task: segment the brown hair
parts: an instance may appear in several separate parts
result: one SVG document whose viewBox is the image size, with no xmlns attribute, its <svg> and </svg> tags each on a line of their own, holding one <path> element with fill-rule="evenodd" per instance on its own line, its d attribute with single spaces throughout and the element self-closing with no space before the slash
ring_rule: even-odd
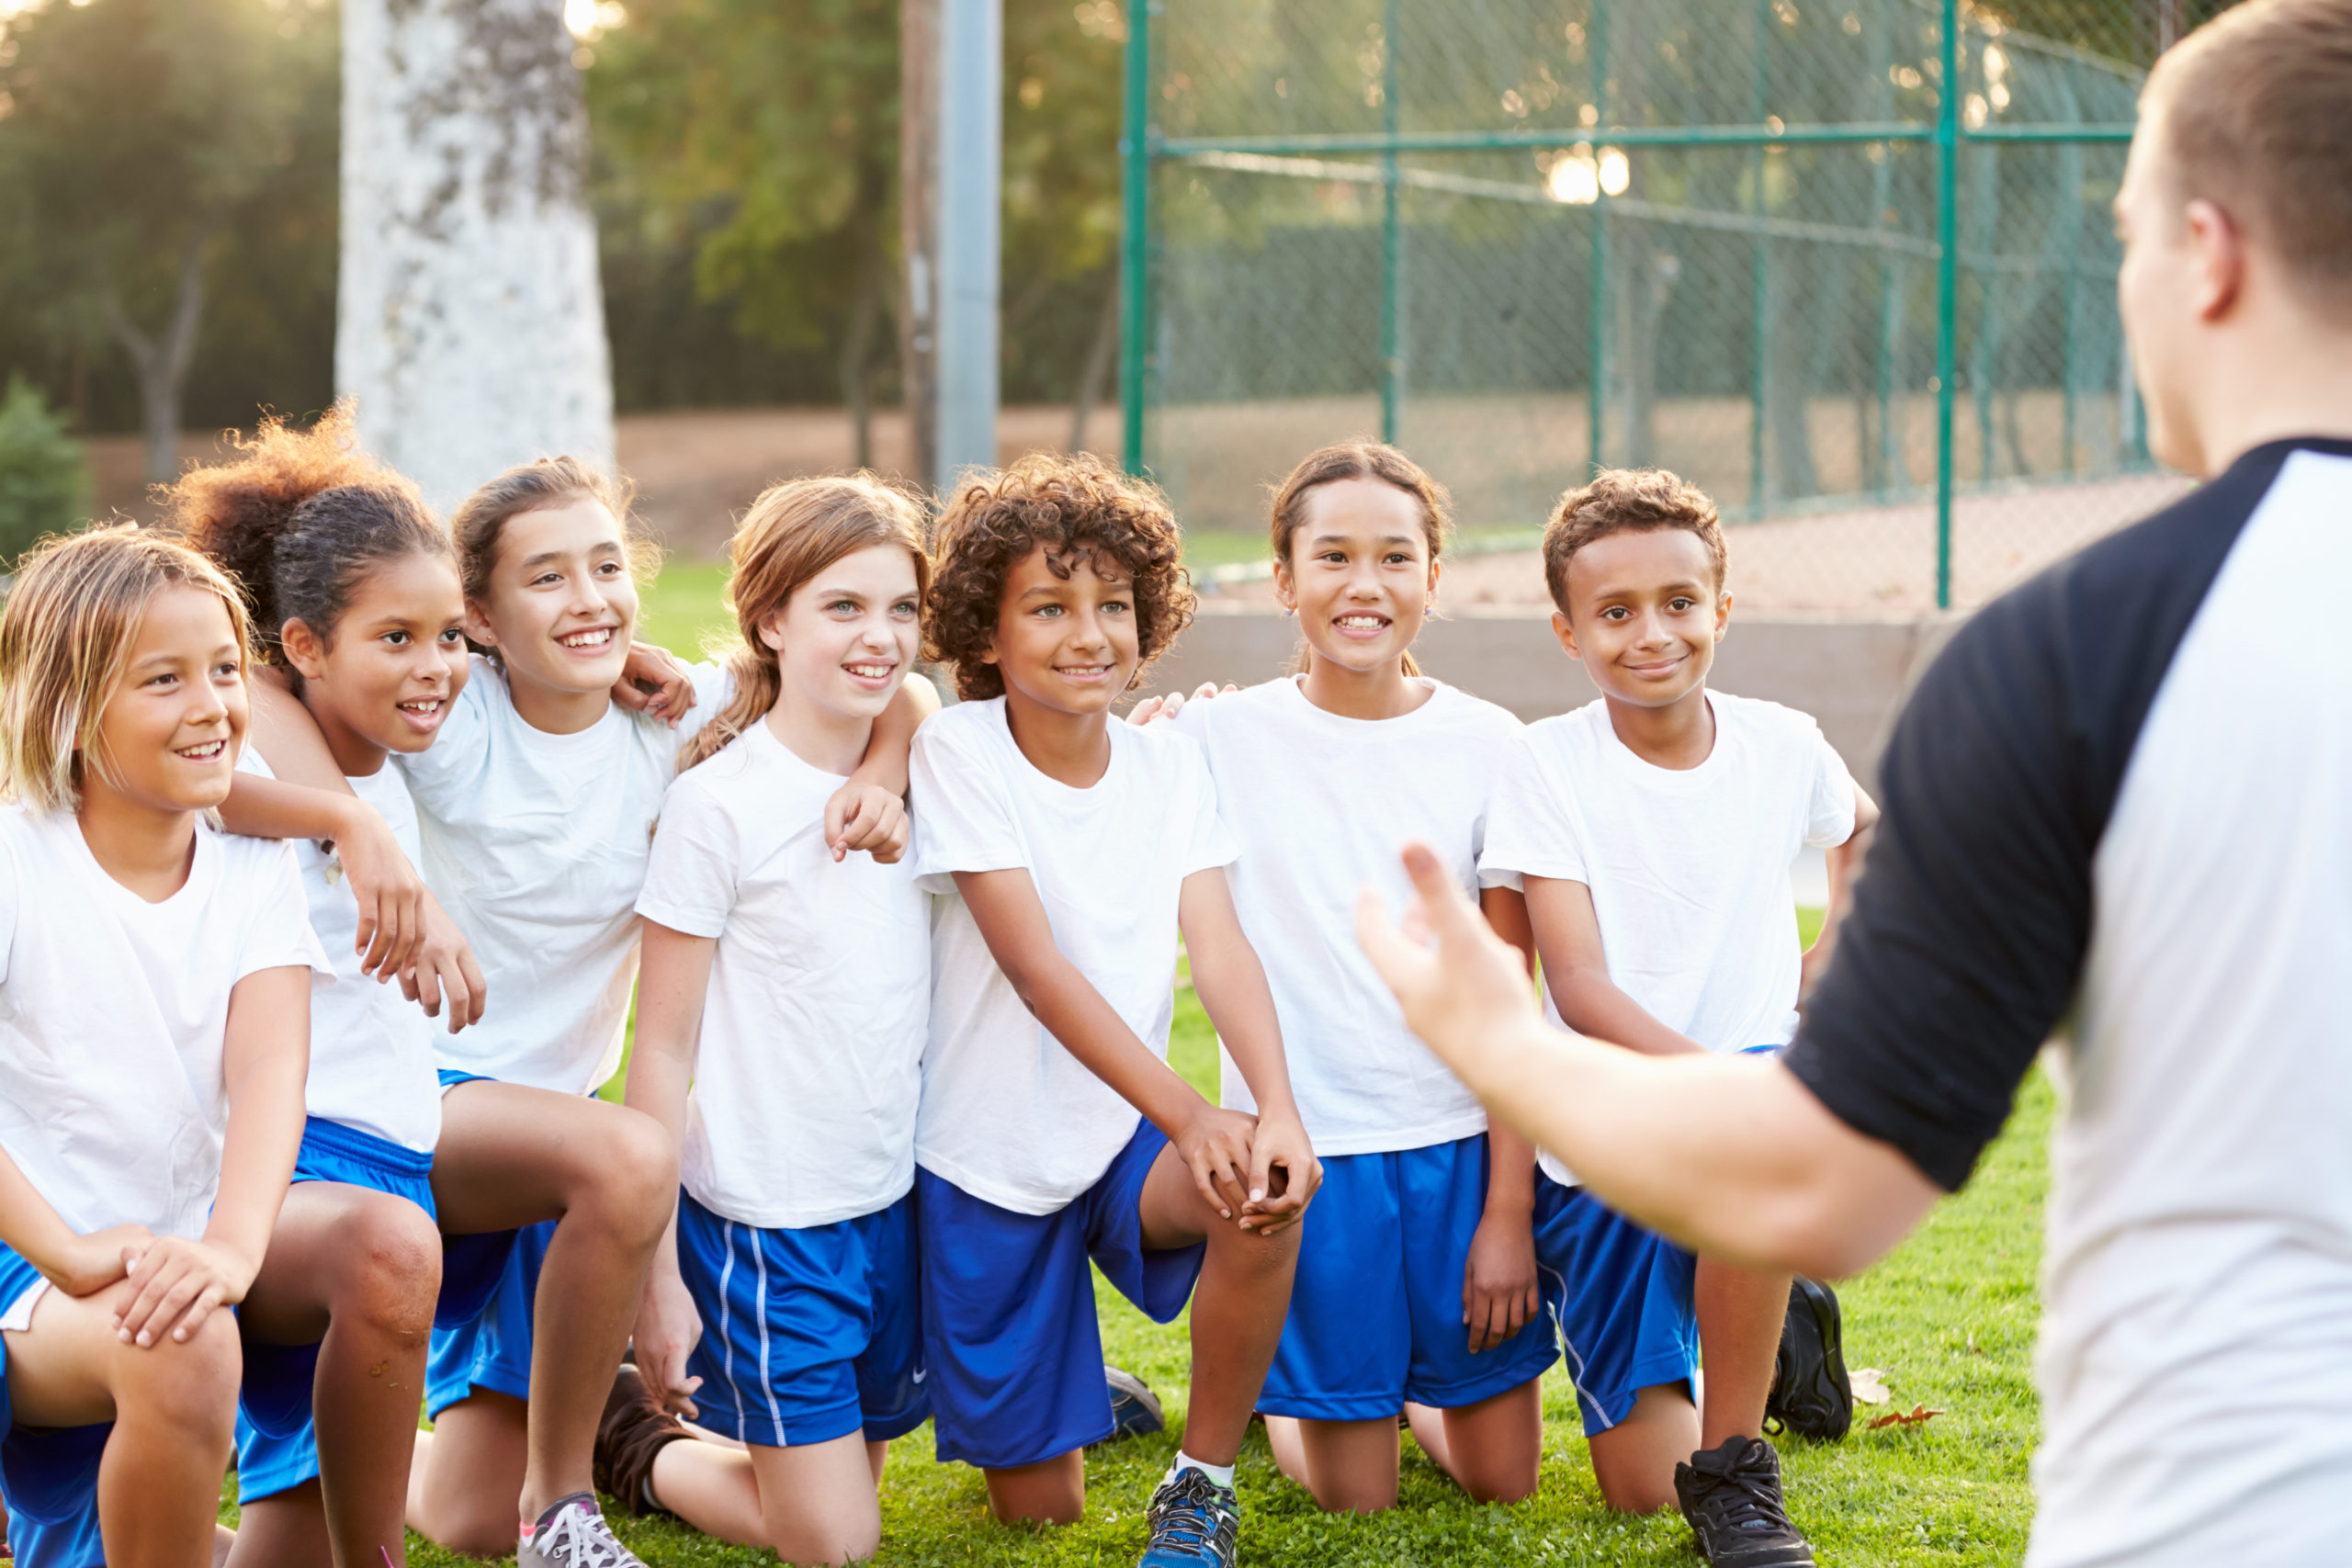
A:
<svg viewBox="0 0 2352 1568">
<path fill-rule="evenodd" d="M 1725 581 L 1727 553 L 1716 507 L 1705 493 L 1670 471 L 1656 468 L 1626 469 L 1602 468 L 1589 485 L 1564 493 L 1548 521 L 1542 546 L 1546 585 L 1559 613 L 1568 615 L 1567 575 L 1570 559 L 1579 548 L 1614 534 L 1675 528 L 1695 533 L 1708 551 L 1719 592 Z"/>
<path fill-rule="evenodd" d="M 1003 582 L 1013 565 L 1042 546 L 1057 576 L 1067 578 L 1078 563 L 1099 551 L 1132 576 L 1141 659 L 1137 675 L 1173 642 L 1192 619 L 1196 599 L 1181 559 L 1181 535 L 1171 508 L 1158 488 L 1117 471 L 1090 453 L 1069 455 L 1031 454 L 1001 469 L 970 475 L 960 483 L 939 520 L 925 626 L 926 653 L 934 660 L 954 663 L 958 694 L 967 701 L 992 698 L 1005 692 L 1001 670 L 980 658 L 993 647 Z"/>
<path fill-rule="evenodd" d="M 2206 199 L 2230 211 L 2252 237 L 2277 253 L 2292 276 L 2312 288 L 2333 316 L 2352 316 L 2352 6 L 2342 0 L 2248 0 L 2201 26 L 2156 62 L 2143 93 L 2143 124 L 2159 118 L 2168 179 L 2181 200 Z"/>
<path fill-rule="evenodd" d="M 359 583 L 380 563 L 421 553 L 456 563 L 449 535 L 432 517 L 413 484 L 356 449 L 349 401 L 339 402 L 308 432 L 298 431 L 275 415 L 264 417 L 254 437 L 232 436 L 238 456 L 229 463 L 190 470 L 164 493 L 169 522 L 238 582 L 253 619 L 254 642 L 266 660 L 283 665 L 282 627 L 299 618 L 327 643 Z"/>
<path fill-rule="evenodd" d="M 658 570 L 660 553 L 630 510 L 635 491 L 626 480 L 616 482 L 596 465 L 569 456 L 542 458 L 509 468 L 475 491 L 453 513 L 449 527 L 457 544 L 463 594 L 472 606 L 486 607 L 503 527 L 514 517 L 536 511 L 559 508 L 577 501 L 594 501 L 611 513 L 620 526 L 632 576 L 641 583 Z M 476 650 L 497 658 L 497 649 L 476 646 Z"/>
<path fill-rule="evenodd" d="M 191 586 L 216 593 L 224 603 L 243 661 L 252 628 L 237 589 L 210 560 L 180 542 L 129 524 L 96 527 L 75 536 L 45 539 L 23 558 L 0 615 L 0 797 L 41 812 L 79 808 L 85 760 L 104 772 L 109 764 L 101 753 L 76 749 L 96 739 L 104 709 L 119 685 L 148 606 L 159 594 L 175 586 Z"/>
<path fill-rule="evenodd" d="M 1297 529 L 1305 524 L 1307 498 L 1321 486 L 1344 480 L 1368 479 L 1384 482 L 1414 497 L 1421 508 L 1423 531 L 1431 561 L 1436 562 L 1453 528 L 1450 495 L 1445 487 L 1396 447 L 1385 444 L 1352 440 L 1321 447 L 1302 459 L 1272 493 L 1270 543 L 1274 558 L 1288 565 Z M 1402 659 L 1403 672 L 1411 677 L 1422 672 L 1409 651 Z M 1303 643 L 1297 667 L 1303 672 L 1308 655 Z"/>
<path fill-rule="evenodd" d="M 852 476 L 803 479 L 772 486 L 755 500 L 737 527 L 729 546 L 730 575 L 725 601 L 736 618 L 741 635 L 707 650 L 724 661 L 735 680 L 732 697 L 685 746 L 677 763 L 681 773 L 715 754 L 757 722 L 775 705 L 782 690 L 777 657 L 760 640 L 761 625 L 785 609 L 793 592 L 842 558 L 865 548 L 894 545 L 905 548 L 913 562 L 919 603 L 930 585 L 931 570 L 923 542 L 921 513 L 912 501 L 866 470 Z"/>
</svg>

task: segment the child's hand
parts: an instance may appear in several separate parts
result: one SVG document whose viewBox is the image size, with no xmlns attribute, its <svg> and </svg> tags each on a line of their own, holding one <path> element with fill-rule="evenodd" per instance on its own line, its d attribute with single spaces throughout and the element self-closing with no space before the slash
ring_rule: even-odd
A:
<svg viewBox="0 0 2352 1568">
<path fill-rule="evenodd" d="M 688 1374 L 689 1357 L 703 1334 L 703 1325 L 690 1293 L 674 1268 L 659 1264 L 649 1272 L 631 1339 L 639 1373 L 651 1395 L 674 1414 L 691 1420 L 699 1415 L 692 1396 L 704 1380 Z"/>
<path fill-rule="evenodd" d="M 1248 1174 L 1250 1168 L 1250 1148 L 1258 1129 L 1255 1117 L 1203 1103 L 1171 1142 L 1192 1173 L 1199 1193 L 1223 1219 L 1238 1220 L 1249 1202 Z"/>
<path fill-rule="evenodd" d="M 85 1297 L 126 1277 L 138 1252 L 153 1243 L 152 1233 L 144 1226 L 126 1224 L 72 1237 L 52 1256 L 33 1261 L 45 1279 L 68 1297 Z"/>
<path fill-rule="evenodd" d="M 252 1282 L 256 1267 L 232 1249 L 213 1242 L 173 1236 L 155 1239 L 133 1253 L 129 1276 L 137 1292 L 116 1321 L 119 1338 L 143 1348 L 159 1344 L 167 1336 L 175 1342 L 186 1342 L 217 1306 L 240 1303 Z"/>
<path fill-rule="evenodd" d="M 344 814 L 345 825 L 334 840 L 335 858 L 356 902 L 358 917 L 355 950 L 361 954 L 361 972 L 386 982 L 411 965 L 424 934 L 424 908 L 429 897 L 424 879 L 401 849 L 389 826 L 373 808 L 354 798 Z"/>
<path fill-rule="evenodd" d="M 825 811 L 825 835 L 835 863 L 842 862 L 851 852 L 868 852 L 877 863 L 891 864 L 901 859 L 910 842 L 910 826 L 902 798 L 879 785 L 854 782 L 842 787 L 828 800 Z"/>
<path fill-rule="evenodd" d="M 1241 1229 L 1269 1237 L 1295 1225 L 1320 1185 L 1324 1174 L 1305 1129 L 1295 1115 L 1262 1116 L 1258 1122 L 1250 1147 L 1250 1190 L 1240 1224 Z"/>
<path fill-rule="evenodd" d="M 1140 727 L 1159 720 L 1173 720 L 1189 700 L 1209 700 L 1221 694 L 1215 682 L 1204 682 L 1188 699 L 1182 693 L 1171 693 L 1142 699 L 1132 707 L 1127 716 L 1127 723 Z M 1237 691 L 1238 685 L 1229 682 L 1221 689 L 1227 694 Z"/>
<path fill-rule="evenodd" d="M 611 694 L 613 700 L 624 707 L 663 721 L 673 728 L 696 703 L 690 669 L 663 648 L 633 640 L 624 669 Z"/>
<path fill-rule="evenodd" d="M 1531 1224 L 1527 1216 L 1489 1213 L 1482 1217 L 1468 1252 L 1464 1285 L 1464 1321 L 1468 1329 L 1468 1348 L 1475 1354 L 1498 1346 L 1519 1332 L 1541 1309 Z"/>
<path fill-rule="evenodd" d="M 403 995 L 419 1004 L 428 1018 L 438 1018 L 445 997 L 449 1010 L 448 1032 L 453 1034 L 480 1021 L 486 1008 L 486 982 L 463 934 L 428 893 L 425 903 L 425 931 L 413 964 L 400 974 Z"/>
</svg>

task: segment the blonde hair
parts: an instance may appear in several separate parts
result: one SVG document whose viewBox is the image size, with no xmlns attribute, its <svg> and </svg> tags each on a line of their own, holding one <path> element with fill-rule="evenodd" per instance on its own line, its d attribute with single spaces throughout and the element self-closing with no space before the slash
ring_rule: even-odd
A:
<svg viewBox="0 0 2352 1568">
<path fill-rule="evenodd" d="M 250 622 L 238 590 L 209 558 L 176 541 L 125 523 L 43 542 L 23 559 L 0 615 L 0 797 L 40 811 L 78 810 L 84 780 L 84 743 L 95 740 L 103 711 L 120 682 L 148 606 L 162 592 L 179 585 L 201 589 L 220 596 L 230 618 L 243 666 L 250 637 Z M 92 747 L 86 759 L 105 773 L 107 761 Z"/>
<path fill-rule="evenodd" d="M 907 496 L 865 470 L 852 476 L 803 479 L 772 486 L 755 500 L 737 527 L 729 546 L 730 575 L 725 602 L 737 619 L 739 635 L 707 650 L 724 661 L 734 680 L 733 694 L 724 707 L 687 743 L 678 761 L 681 773 L 711 757 L 762 719 L 773 708 L 782 691 L 777 658 L 760 639 L 760 626 L 785 608 L 792 593 L 832 564 L 859 550 L 889 545 L 905 548 L 914 566 L 918 601 L 929 590 L 931 574 L 920 512 Z"/>
</svg>

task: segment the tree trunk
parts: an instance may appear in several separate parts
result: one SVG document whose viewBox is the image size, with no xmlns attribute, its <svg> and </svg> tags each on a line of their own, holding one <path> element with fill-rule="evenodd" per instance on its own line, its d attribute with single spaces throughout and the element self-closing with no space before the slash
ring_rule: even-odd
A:
<svg viewBox="0 0 2352 1568">
<path fill-rule="evenodd" d="M 1114 265 L 1110 284 L 1076 390 L 1069 450 L 1073 453 L 1087 449 L 1087 428 L 1093 407 L 1101 400 L 1104 385 L 1116 360 L 1120 338 L 1120 278 Z"/>
<path fill-rule="evenodd" d="M 936 334 L 937 119 L 940 0 L 900 0 L 900 222 L 905 288 L 899 318 L 903 405 L 910 433 L 909 479 L 927 491 L 936 484 Z"/>
<path fill-rule="evenodd" d="M 336 365 L 337 392 L 355 398 L 361 442 L 419 483 L 431 503 L 446 509 L 504 468 L 545 455 L 572 455 L 609 469 L 614 460 L 611 376 L 594 222 L 584 197 L 589 127 L 561 0 L 344 0 L 341 239 Z"/>
<path fill-rule="evenodd" d="M 217 220 L 209 217 L 200 221 L 183 253 L 173 314 L 159 336 L 150 337 L 131 318 L 117 287 L 108 279 L 102 284 L 98 303 L 106 323 L 130 360 L 139 389 L 147 455 L 146 470 L 150 483 L 167 484 L 178 478 L 178 441 L 182 392 L 201 322 L 204 296 L 202 253 Z"/>
</svg>

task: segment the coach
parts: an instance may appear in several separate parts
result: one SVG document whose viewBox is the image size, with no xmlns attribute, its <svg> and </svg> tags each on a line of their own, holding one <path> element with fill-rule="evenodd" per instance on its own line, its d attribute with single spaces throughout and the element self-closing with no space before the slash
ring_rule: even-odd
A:
<svg viewBox="0 0 2352 1568">
<path fill-rule="evenodd" d="M 2052 1145 L 2033 1565 L 2352 1562 L 2352 0 L 2251 0 L 2184 39 L 2150 74 L 2116 212 L 2124 244 L 2119 299 L 2156 457 L 2207 481 L 2180 502 L 2063 562 L 1978 612 L 1928 671 L 1897 727 L 1883 769 L 1884 818 L 1834 961 L 1785 1058 L 1645 1057 L 1547 1029 L 1532 1006 L 1517 955 L 1487 931 L 1424 848 L 1407 852 L 1436 950 L 1408 941 L 1367 906 L 1362 936 L 1415 1026 L 1502 1119 L 1560 1154 L 1607 1201 L 1690 1246 L 1755 1267 L 1844 1273 L 1880 1257 L 1969 1175 L 2044 1042 L 2056 1033 L 2064 1109 Z"/>
</svg>

